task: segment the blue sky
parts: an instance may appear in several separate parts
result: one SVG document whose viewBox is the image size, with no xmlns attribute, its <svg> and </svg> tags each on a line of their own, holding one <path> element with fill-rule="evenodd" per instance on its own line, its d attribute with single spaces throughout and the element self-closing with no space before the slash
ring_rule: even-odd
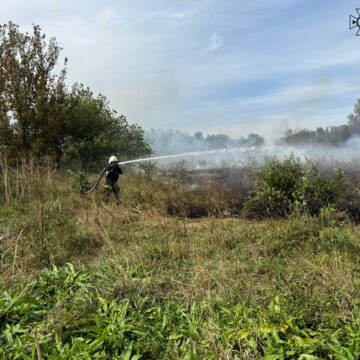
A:
<svg viewBox="0 0 360 360">
<path fill-rule="evenodd" d="M 32 23 L 40 24 L 47 36 L 55 36 L 63 49 L 63 55 L 69 58 L 68 83 L 78 81 L 107 96 L 113 108 L 127 116 L 130 122 L 135 122 L 146 128 L 171 128 L 193 132 L 201 129 L 205 134 L 221 132 L 235 137 L 254 132 L 270 137 L 279 135 L 288 127 L 305 127 L 330 126 L 344 123 L 360 93 L 360 37 L 348 29 L 348 16 L 355 13 L 360 1 L 321 0 L 198 0 L 171 1 L 167 0 L 104 0 L 52 1 L 38 0 L 0 0 L 0 22 L 5 23 L 10 20 L 20 25 L 22 30 L 29 30 Z"/>
</svg>

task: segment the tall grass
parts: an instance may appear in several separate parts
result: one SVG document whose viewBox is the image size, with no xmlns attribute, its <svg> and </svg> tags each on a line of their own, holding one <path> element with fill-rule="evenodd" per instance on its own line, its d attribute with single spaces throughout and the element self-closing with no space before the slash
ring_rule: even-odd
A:
<svg viewBox="0 0 360 360">
<path fill-rule="evenodd" d="M 46 161 L 38 162 L 32 159 L 25 161 L 18 162 L 15 166 L 9 166 L 7 159 L 6 154 L 0 152 L 0 201 L 8 204 L 15 201 L 29 202 L 33 200 L 37 200 L 44 195 L 51 196 L 54 192 L 53 190 L 57 177 L 52 169 L 52 165 L 50 161 Z"/>
<path fill-rule="evenodd" d="M 187 179 L 166 178 L 157 174 L 145 175 L 128 172 L 120 178 L 120 201 L 104 197 L 101 189 L 88 195 L 82 192 L 84 178 L 55 170 L 48 164 L 23 163 L 11 169 L 3 158 L 1 167 L 0 244 L 0 353 L 4 359 L 31 359 L 35 358 L 64 359 L 114 358 L 125 359 L 250 359 L 254 358 L 283 359 L 299 358 L 308 359 L 357 359 L 360 352 L 359 318 L 360 284 L 357 278 L 360 252 L 359 227 L 331 206 L 325 207 L 315 217 L 298 208 L 285 219 L 248 220 L 239 216 L 254 182 L 238 182 L 234 172 L 202 175 L 199 180 L 190 173 Z M 95 177 L 90 177 L 86 181 L 93 184 Z"/>
</svg>

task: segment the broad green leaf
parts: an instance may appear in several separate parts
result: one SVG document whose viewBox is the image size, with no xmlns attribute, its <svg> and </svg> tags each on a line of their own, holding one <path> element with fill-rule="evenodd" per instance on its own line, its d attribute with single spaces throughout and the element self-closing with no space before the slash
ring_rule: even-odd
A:
<svg viewBox="0 0 360 360">
<path fill-rule="evenodd" d="M 245 338 L 249 335 L 251 331 L 248 329 L 241 329 L 241 330 L 237 332 L 235 336 L 232 338 L 235 340 L 241 340 Z"/>
</svg>

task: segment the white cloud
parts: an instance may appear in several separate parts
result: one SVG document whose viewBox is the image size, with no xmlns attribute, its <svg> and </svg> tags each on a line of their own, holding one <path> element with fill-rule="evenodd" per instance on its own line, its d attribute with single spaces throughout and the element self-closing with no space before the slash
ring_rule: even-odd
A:
<svg viewBox="0 0 360 360">
<path fill-rule="evenodd" d="M 253 105 L 282 105 L 298 103 L 303 103 L 327 99 L 334 96 L 340 96 L 351 93 L 360 93 L 360 85 L 345 83 L 338 83 L 332 84 L 329 82 L 319 83 L 319 84 L 300 86 L 292 86 L 269 94 L 257 96 L 241 98 L 236 101 L 238 105 L 246 106 Z"/>
<path fill-rule="evenodd" d="M 212 33 L 209 38 L 209 45 L 208 50 L 211 52 L 213 52 L 221 48 L 222 46 L 222 37 L 215 33 Z"/>
<path fill-rule="evenodd" d="M 153 11 L 148 14 L 149 17 L 162 17 L 172 19 L 181 20 L 191 15 L 192 13 L 193 12 L 186 11 L 182 11 L 162 10 L 156 10 L 158 11 Z"/>
<path fill-rule="evenodd" d="M 114 8 L 108 7 L 103 9 L 102 9 L 98 12 L 97 17 L 97 21 L 102 24 L 106 24 L 112 21 L 116 16 L 116 11 Z"/>
<path fill-rule="evenodd" d="M 11 20 L 21 25 L 20 30 L 30 30 L 32 22 L 40 25 L 48 36 L 56 36 L 63 49 L 63 55 L 69 57 L 69 83 L 79 81 L 108 96 L 112 107 L 128 116 L 129 122 L 138 122 L 147 128 L 175 126 L 182 129 L 192 126 L 198 130 L 226 132 L 233 127 L 234 118 L 248 127 L 263 128 L 279 118 L 298 119 L 306 123 L 306 116 L 313 121 L 323 121 L 314 114 L 323 110 L 316 102 L 334 96 L 346 98 L 341 105 L 349 104 L 360 91 L 355 79 L 350 79 L 336 74 L 336 68 L 342 68 L 343 74 L 354 73 L 360 57 L 360 48 L 355 38 L 341 22 L 343 13 L 336 19 L 320 15 L 315 25 L 310 18 L 312 14 L 297 14 L 294 22 L 306 18 L 306 26 L 283 25 L 278 16 L 286 22 L 290 13 L 287 9 L 298 2 L 299 7 L 307 5 L 299 0 L 279 0 L 229 1 L 211 0 L 171 2 L 160 0 L 146 2 L 107 0 L 100 2 L 92 0 L 64 0 L 56 2 L 41 0 L 0 0 L 0 24 Z M 264 79 L 277 85 L 268 87 L 261 96 L 239 97 L 234 90 L 225 101 L 222 89 L 236 85 L 244 93 L 248 85 Z M 316 83 L 316 75 L 324 71 L 332 74 L 327 83 Z M 279 76 L 288 76 L 281 85 L 277 83 Z M 211 101 L 208 97 L 209 92 L 219 100 Z M 255 108 L 259 114 L 262 110 L 266 115 L 254 115 Z M 335 119 L 335 115 L 329 115 L 329 122 Z M 297 108 L 305 108 L 307 112 L 299 112 Z M 339 35 L 341 25 L 345 32 Z M 319 31 L 326 24 L 326 31 Z"/>
</svg>

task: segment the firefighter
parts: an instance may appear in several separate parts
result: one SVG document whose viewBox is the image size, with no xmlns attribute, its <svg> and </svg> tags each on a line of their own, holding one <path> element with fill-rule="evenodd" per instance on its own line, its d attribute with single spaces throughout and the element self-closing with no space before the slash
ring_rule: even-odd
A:
<svg viewBox="0 0 360 360">
<path fill-rule="evenodd" d="M 106 179 L 104 187 L 105 191 L 109 194 L 112 192 L 117 200 L 118 200 L 119 196 L 119 187 L 117 183 L 119 177 L 123 172 L 119 165 L 118 164 L 118 160 L 116 156 L 111 156 L 109 159 L 109 163 L 106 169 Z"/>
</svg>

